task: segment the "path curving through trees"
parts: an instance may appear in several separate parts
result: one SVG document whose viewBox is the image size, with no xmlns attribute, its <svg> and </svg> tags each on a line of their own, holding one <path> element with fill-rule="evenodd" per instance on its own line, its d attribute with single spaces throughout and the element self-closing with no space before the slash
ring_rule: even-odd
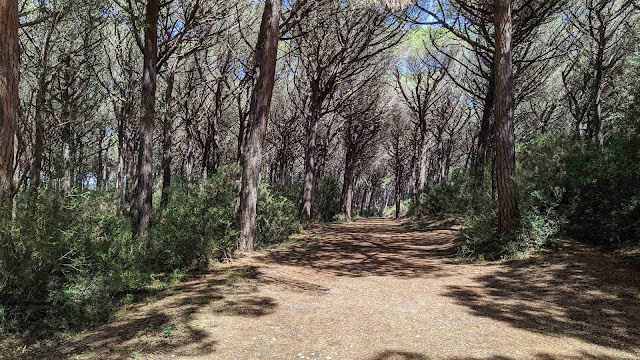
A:
<svg viewBox="0 0 640 360">
<path fill-rule="evenodd" d="M 572 242 L 561 252 L 517 262 L 460 264 L 455 258 L 455 229 L 450 224 L 434 222 L 430 230 L 413 232 L 400 222 L 387 219 L 368 219 L 349 224 L 317 227 L 312 235 L 282 248 L 261 253 L 218 268 L 207 275 L 191 279 L 173 289 L 150 298 L 148 303 L 129 307 L 108 324 L 70 339 L 59 346 L 50 348 L 31 347 L 24 355 L 29 358 L 117 359 L 126 358 L 159 359 L 349 359 L 375 360 L 402 359 L 640 359 L 640 275 L 594 249 Z"/>
</svg>

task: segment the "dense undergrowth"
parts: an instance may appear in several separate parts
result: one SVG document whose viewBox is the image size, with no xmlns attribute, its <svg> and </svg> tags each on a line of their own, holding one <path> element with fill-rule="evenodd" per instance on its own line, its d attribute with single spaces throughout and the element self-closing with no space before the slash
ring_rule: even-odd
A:
<svg viewBox="0 0 640 360">
<path fill-rule="evenodd" d="M 486 172 L 481 184 L 468 173 L 457 172 L 447 180 L 430 187 L 413 206 L 411 213 L 418 218 L 428 215 L 452 213 L 465 215 L 466 221 L 460 233 L 461 244 L 458 253 L 462 258 L 502 258 L 507 259 L 525 256 L 533 250 L 558 245 L 552 240 L 559 235 L 566 235 L 609 249 L 640 248 L 640 149 L 637 138 L 623 135 L 612 136 L 601 145 L 585 142 L 577 142 L 566 137 L 555 135 L 542 135 L 526 143 L 519 144 L 517 150 L 517 186 L 519 209 L 518 222 L 512 231 L 506 234 L 497 234 L 497 206 L 491 188 L 490 173 Z"/>
<path fill-rule="evenodd" d="M 69 194 L 49 189 L 42 191 L 36 196 L 21 193 L 17 200 L 15 220 L 0 230 L 0 331 L 15 330 L 29 328 L 43 330 L 78 330 L 104 321 L 124 303 L 135 301 L 146 293 L 150 285 L 159 286 L 177 280 L 189 270 L 200 269 L 211 261 L 221 259 L 230 254 L 236 241 L 237 225 L 235 210 L 237 195 L 237 184 L 235 170 L 227 166 L 207 181 L 190 187 L 178 184 L 172 187 L 170 201 L 165 209 L 155 211 L 156 217 L 147 242 L 141 243 L 132 233 L 129 217 L 122 213 L 117 194 L 109 192 L 89 191 Z M 259 195 L 256 242 L 261 247 L 280 242 L 299 230 L 298 209 L 294 202 L 263 185 Z"/>
</svg>

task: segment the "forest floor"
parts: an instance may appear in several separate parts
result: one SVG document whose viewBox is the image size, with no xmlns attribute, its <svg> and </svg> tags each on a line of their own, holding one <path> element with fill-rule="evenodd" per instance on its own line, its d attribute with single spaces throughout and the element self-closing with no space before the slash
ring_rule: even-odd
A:
<svg viewBox="0 0 640 360">
<path fill-rule="evenodd" d="M 461 263 L 455 259 L 455 225 L 443 221 L 425 230 L 413 231 L 400 222 L 386 219 L 368 219 L 349 224 L 316 227 L 311 234 L 288 245 L 217 267 L 207 274 L 189 279 L 175 287 L 157 294 L 144 304 L 132 305 L 122 311 L 108 324 L 70 338 L 59 344 L 32 346 L 24 349 L 24 357 L 31 359 L 319 359 L 406 360 L 429 359 L 640 359 L 640 274 L 597 250 L 571 241 L 558 253 L 544 254 L 528 260 L 496 263 Z"/>
</svg>

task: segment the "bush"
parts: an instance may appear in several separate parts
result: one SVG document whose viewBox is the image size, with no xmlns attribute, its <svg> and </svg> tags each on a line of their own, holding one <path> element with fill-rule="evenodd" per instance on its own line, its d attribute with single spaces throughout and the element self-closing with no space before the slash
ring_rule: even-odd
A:
<svg viewBox="0 0 640 360">
<path fill-rule="evenodd" d="M 261 184 L 259 195 L 257 210 L 256 228 L 256 246 L 269 246 L 281 242 L 300 230 L 299 212 L 295 203 L 283 196 L 273 194 L 270 190 L 269 186 L 265 184 Z"/>
<path fill-rule="evenodd" d="M 640 145 L 637 137 L 630 138 L 623 135 L 617 135 L 608 139 L 601 147 L 593 144 L 584 144 L 570 156 L 567 163 L 568 193 L 568 206 L 566 210 L 569 221 L 568 232 L 577 238 L 611 248 L 616 248 L 624 244 L 633 243 L 640 245 L 640 175 Z"/>
<path fill-rule="evenodd" d="M 524 257 L 532 251 L 546 246 L 551 238 L 557 234 L 565 221 L 561 209 L 561 205 L 566 196 L 567 173 L 566 164 L 575 147 L 570 139 L 560 136 L 543 135 L 527 143 L 517 145 L 517 172 L 516 183 L 519 206 L 519 216 L 515 225 L 509 233 L 497 234 L 497 205 L 489 192 L 481 194 L 475 207 L 478 210 L 470 212 L 468 222 L 460 233 L 463 242 L 459 250 L 459 257 L 498 258 L 510 259 Z"/>
<path fill-rule="evenodd" d="M 149 267 L 156 271 L 170 271 L 183 268 L 206 266 L 211 259 L 219 259 L 228 255 L 233 249 L 235 245 L 238 227 L 235 211 L 238 191 L 237 172 L 237 166 L 228 166 L 220 168 L 217 173 L 208 180 L 197 185 L 190 191 L 187 187 L 179 184 L 172 187 L 170 200 L 167 207 L 161 214 L 150 232 Z"/>
<path fill-rule="evenodd" d="M 340 183 L 335 177 L 324 177 L 320 181 L 316 190 L 315 188 L 313 193 L 314 205 L 312 208 L 313 212 L 312 217 L 322 222 L 332 222 L 336 220 L 338 215 L 341 213 L 341 191 L 342 191 Z"/>
<path fill-rule="evenodd" d="M 417 203 L 412 204 L 409 210 L 410 215 L 419 217 L 426 215 L 432 215 L 450 213 L 454 213 L 459 214 L 468 212 L 472 203 L 472 184 L 471 179 L 468 174 L 462 171 L 454 171 L 450 177 L 432 186 L 428 187 L 420 197 Z"/>
<path fill-rule="evenodd" d="M 2 328 L 13 328 L 34 320 L 43 320 L 52 327 L 63 328 L 102 321 L 118 303 L 118 294 L 143 286 L 147 277 L 136 260 L 141 257 L 141 250 L 137 241 L 132 239 L 130 222 L 118 213 L 112 193 L 84 193 L 69 195 L 51 190 L 42 193 L 35 198 L 21 194 L 17 201 L 16 220 L 3 230 L 0 252 L 0 307 L 3 315 L 0 321 Z"/>
<path fill-rule="evenodd" d="M 174 280 L 187 269 L 208 264 L 211 259 L 218 259 L 232 252 L 237 236 L 237 223 L 235 210 L 238 187 L 236 167 L 223 167 L 212 178 L 189 189 L 180 183 L 172 187 L 170 200 L 165 211 L 157 210 L 146 247 L 132 234 L 130 219 L 120 213 L 117 194 L 98 192 L 84 192 L 71 195 L 52 190 L 42 190 L 37 197 L 20 194 L 17 203 L 17 218 L 0 229 L 0 331 L 23 328 L 30 324 L 37 324 L 38 328 L 58 330 L 82 328 L 102 322 L 124 303 L 132 302 L 149 284 L 160 279 Z M 259 194 L 256 245 L 270 245 L 285 239 L 299 229 L 296 206 L 284 197 L 273 195 L 265 184 Z"/>
</svg>

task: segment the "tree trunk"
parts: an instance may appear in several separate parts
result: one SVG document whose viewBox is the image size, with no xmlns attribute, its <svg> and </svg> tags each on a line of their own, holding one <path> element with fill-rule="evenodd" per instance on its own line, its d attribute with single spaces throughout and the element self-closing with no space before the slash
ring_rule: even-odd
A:
<svg viewBox="0 0 640 360">
<path fill-rule="evenodd" d="M 71 158 L 71 152 L 72 129 L 71 124 L 73 117 L 71 107 L 71 98 L 70 89 L 72 81 L 70 70 L 71 64 L 71 56 L 67 55 L 64 60 L 65 64 L 64 77 L 64 84 L 61 93 L 62 106 L 63 108 L 61 117 L 63 122 L 62 126 L 63 158 L 63 165 L 62 186 L 65 191 L 70 191 L 73 180 L 73 172 Z"/>
<path fill-rule="evenodd" d="M 313 191 L 315 168 L 315 162 L 317 134 L 321 103 L 314 95 L 312 98 L 307 126 L 307 145 L 305 151 L 305 166 L 303 190 L 303 195 L 302 218 L 304 224 L 309 224 L 311 220 L 312 190 Z"/>
<path fill-rule="evenodd" d="M 152 199 L 153 185 L 152 181 L 153 163 L 153 138 L 156 96 L 157 60 L 157 45 L 158 41 L 157 30 L 160 4 L 160 0 L 147 0 L 144 37 L 144 58 L 142 92 L 141 96 L 142 102 L 142 117 L 140 123 L 140 140 L 138 161 L 137 222 L 135 230 L 142 243 L 146 242 L 152 216 Z"/>
<path fill-rule="evenodd" d="M 513 226 L 517 213 L 517 205 L 514 178 L 516 169 L 515 150 L 515 139 L 513 118 L 514 110 L 514 81 L 513 77 L 511 0 L 494 0 L 494 24 L 496 31 L 496 101 L 495 105 L 496 137 L 495 156 L 496 164 L 496 181 L 498 197 L 498 229 L 500 233 L 506 232 Z"/>
<path fill-rule="evenodd" d="M 34 159 L 32 164 L 30 177 L 31 183 L 31 190 L 35 193 L 37 193 L 41 183 L 44 152 L 44 142 L 45 132 L 43 111 L 46 89 L 45 91 L 46 82 L 44 78 L 45 74 L 40 74 L 38 81 L 38 88 L 36 96 L 34 117 L 35 127 Z"/>
<path fill-rule="evenodd" d="M 494 62 L 491 65 L 489 82 L 487 87 L 483 105 L 483 111 L 480 130 L 478 134 L 477 147 L 477 152 L 473 163 L 475 174 L 478 178 L 484 176 L 484 167 L 487 163 L 490 146 L 492 129 L 491 119 L 494 108 L 495 96 L 495 65 L 496 61 L 494 58 Z"/>
<path fill-rule="evenodd" d="M 165 111 L 163 125 L 163 148 L 162 163 L 163 175 L 161 199 L 160 207 L 164 210 L 167 206 L 169 201 L 169 189 L 171 185 L 172 146 L 173 134 L 173 119 L 174 115 L 173 108 L 173 91 L 175 75 L 175 68 L 177 64 L 177 60 L 176 60 L 167 80 L 167 87 L 165 95 Z"/>
<path fill-rule="evenodd" d="M 242 175 L 240 197 L 239 217 L 240 223 L 240 233 L 238 238 L 237 249 L 240 253 L 248 253 L 253 252 L 254 246 L 257 199 L 262 159 L 262 152 L 267 129 L 267 123 L 270 109 L 275 77 L 279 36 L 279 28 L 282 0 L 267 0 L 264 7 L 258 39 L 255 52 L 253 84 L 250 109 L 248 119 L 246 137 L 244 141 L 241 159 Z"/>
<path fill-rule="evenodd" d="M 7 210 L 12 204 L 14 193 L 15 128 L 19 106 L 18 88 L 19 76 L 19 53 L 18 34 L 19 20 L 17 0 L 0 0 L 0 84 L 4 84 L 0 88 L 0 208 L 6 208 L 7 211 L 0 212 L 0 221 L 10 218 L 11 212 Z"/>
<path fill-rule="evenodd" d="M 426 182 L 426 176 L 428 157 L 428 144 L 426 131 L 426 124 L 421 126 L 420 143 L 420 147 L 419 168 L 417 172 L 416 193 L 416 200 L 420 197 L 424 191 L 425 186 Z"/>
<path fill-rule="evenodd" d="M 343 183 L 342 198 L 342 211 L 345 213 L 347 222 L 351 222 L 352 217 L 353 191 L 354 175 L 354 171 L 353 156 L 355 155 L 350 148 L 347 152 L 345 162 L 345 167 Z"/>
<path fill-rule="evenodd" d="M 594 84 L 594 91 L 591 120 L 588 125 L 588 129 L 587 133 L 589 141 L 596 141 L 600 144 L 602 141 L 601 131 L 602 121 L 602 111 L 601 107 L 602 99 L 602 93 L 604 73 L 604 53 L 607 42 L 605 28 L 603 24 L 603 20 L 601 20 L 598 30 L 598 49 L 595 60 L 596 74 Z"/>
<path fill-rule="evenodd" d="M 368 196 L 370 196 L 370 194 L 369 187 L 365 185 L 364 190 L 363 196 L 361 200 L 359 212 L 359 216 L 363 217 L 364 215 L 365 217 L 365 212 L 364 212 L 366 204 L 367 204 Z"/>
<path fill-rule="evenodd" d="M 194 154 L 193 139 L 193 121 L 188 115 L 185 119 L 185 130 L 186 134 L 185 139 L 186 154 L 185 165 L 185 177 L 188 189 L 193 181 L 193 170 L 195 158 Z"/>
</svg>

